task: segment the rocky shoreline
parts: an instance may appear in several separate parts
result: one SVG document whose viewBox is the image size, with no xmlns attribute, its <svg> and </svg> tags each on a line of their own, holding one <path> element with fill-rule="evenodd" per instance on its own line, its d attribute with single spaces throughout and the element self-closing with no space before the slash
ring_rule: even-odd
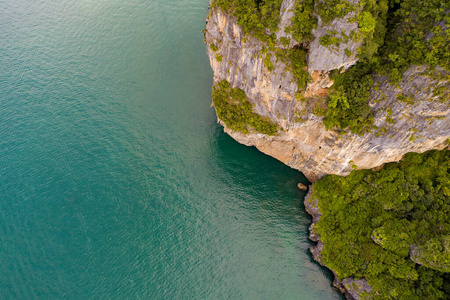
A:
<svg viewBox="0 0 450 300">
<path fill-rule="evenodd" d="M 312 223 L 309 228 L 310 233 L 308 238 L 318 244 L 310 247 L 310 250 L 315 261 L 316 261 L 321 265 L 329 269 L 334 274 L 333 286 L 337 288 L 341 292 L 345 294 L 346 299 L 351 300 L 357 300 L 361 299 L 361 293 L 365 292 L 370 293 L 372 289 L 365 279 L 345 278 L 341 280 L 333 269 L 331 269 L 322 262 L 320 255 L 326 245 L 320 240 L 320 236 L 314 230 L 321 216 L 318 206 L 318 199 L 313 196 L 313 185 L 311 185 L 307 194 L 304 200 L 305 209 L 312 217 Z"/>
</svg>

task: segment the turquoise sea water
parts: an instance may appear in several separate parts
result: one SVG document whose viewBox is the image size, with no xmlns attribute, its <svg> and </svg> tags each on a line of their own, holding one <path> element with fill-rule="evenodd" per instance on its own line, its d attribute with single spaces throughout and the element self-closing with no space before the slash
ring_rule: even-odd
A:
<svg viewBox="0 0 450 300">
<path fill-rule="evenodd" d="M 332 288 L 329 274 L 312 261 L 308 251 L 307 229 L 310 220 L 302 208 L 303 194 L 296 189 L 296 182 L 305 180 L 302 174 L 251 148 L 240 145 L 223 133 L 210 106 L 212 77 L 201 32 L 208 9 L 208 0 L 77 0 L 0 1 L 0 299 L 341 299 Z"/>
</svg>

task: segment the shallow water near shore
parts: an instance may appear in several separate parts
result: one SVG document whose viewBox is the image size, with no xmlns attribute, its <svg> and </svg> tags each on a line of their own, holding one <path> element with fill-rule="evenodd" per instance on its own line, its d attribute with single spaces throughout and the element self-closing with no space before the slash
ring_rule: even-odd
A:
<svg viewBox="0 0 450 300">
<path fill-rule="evenodd" d="M 0 296 L 8 299 L 342 299 L 332 287 L 329 273 L 312 261 L 309 251 L 308 230 L 310 219 L 303 207 L 304 193 L 296 190 L 297 181 L 307 182 L 302 174 L 251 148 L 239 144 L 225 134 L 217 123 L 211 103 L 212 75 L 201 32 L 208 12 L 208 0 L 164 0 L 34 1 L 17 0 L 0 2 L 1 93 L 0 122 Z"/>
</svg>

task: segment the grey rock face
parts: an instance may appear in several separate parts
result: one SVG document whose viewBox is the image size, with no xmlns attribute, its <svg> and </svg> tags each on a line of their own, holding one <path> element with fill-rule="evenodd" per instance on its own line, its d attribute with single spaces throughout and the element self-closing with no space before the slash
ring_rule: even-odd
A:
<svg viewBox="0 0 450 300">
<path fill-rule="evenodd" d="M 446 140 L 450 138 L 450 111 L 447 102 L 437 102 L 432 90 L 436 87 L 449 84 L 448 80 L 433 78 L 426 74 L 427 66 L 412 66 L 405 72 L 403 80 L 395 87 L 382 77 L 377 77 L 371 92 L 372 99 L 370 103 L 378 130 L 361 135 L 349 133 L 341 135 L 332 130 L 327 130 L 323 124 L 323 117 L 314 115 L 311 105 L 304 101 L 296 100 L 297 85 L 292 74 L 283 62 L 276 60 L 275 54 L 271 54 L 271 61 L 274 67 L 274 71 L 269 71 L 263 62 L 265 45 L 255 38 L 245 36 L 234 18 L 218 10 L 212 9 L 208 18 L 205 37 L 207 45 L 207 51 L 214 74 L 214 81 L 218 82 L 225 79 L 234 87 L 244 90 L 257 113 L 268 117 L 283 129 L 276 136 L 268 136 L 255 132 L 247 134 L 232 131 L 221 122 L 225 131 L 240 143 L 251 146 L 255 146 L 261 151 L 304 173 L 310 181 L 314 181 L 327 174 L 347 175 L 354 169 L 370 169 L 388 162 L 399 161 L 406 152 L 422 152 L 432 149 L 442 149 L 447 146 Z M 318 47 L 311 47 L 309 54 L 311 64 L 308 69 L 321 68 L 326 70 L 334 66 L 352 63 L 352 58 L 342 59 L 331 65 L 319 64 L 321 55 L 332 55 Z M 282 6 L 287 9 L 281 11 L 281 26 L 289 26 L 294 0 L 284 0 Z M 320 72 L 324 76 L 308 85 L 307 91 L 325 89 L 332 84 L 326 73 Z M 396 98 L 404 94 L 414 100 L 412 104 L 407 104 Z M 276 35 L 286 36 L 280 28 Z M 212 44 L 219 48 L 215 53 L 211 48 Z M 341 24 L 336 21 L 333 26 Z"/>
<path fill-rule="evenodd" d="M 244 90 L 247 95 L 252 95 L 249 99 L 255 106 L 256 112 L 264 116 L 269 116 L 275 119 L 280 113 L 288 117 L 292 115 L 292 107 L 294 104 L 294 94 L 297 90 L 297 86 L 291 72 L 286 71 L 286 64 L 276 60 L 275 55 L 272 55 L 272 62 L 275 69 L 271 73 L 265 66 L 263 61 L 265 54 L 260 53 L 264 47 L 258 39 L 252 37 L 244 36 L 235 19 L 219 11 L 213 11 L 208 18 L 207 30 L 205 37 L 208 45 L 215 44 L 219 49 L 216 53 L 207 46 L 207 50 L 214 73 L 214 81 L 218 82 L 224 79 L 230 82 L 232 87 L 238 87 Z M 216 59 L 220 54 L 222 61 Z"/>
<path fill-rule="evenodd" d="M 287 33 L 285 32 L 285 28 L 291 25 L 291 20 L 294 15 L 295 3 L 297 2 L 294 0 L 286 0 L 282 2 L 281 9 L 280 18 L 280 22 L 278 26 L 278 30 L 276 33 L 277 39 L 279 42 L 281 37 L 284 37 L 290 39 L 291 41 L 289 45 L 285 48 L 290 48 L 294 46 L 296 41 L 292 38 L 292 34 L 291 33 Z M 279 46 L 283 47 L 281 43 L 281 41 Z"/>
<path fill-rule="evenodd" d="M 338 45 L 324 46 L 320 44 L 320 38 L 333 31 L 337 32 L 337 37 L 342 38 L 344 33 L 347 36 L 351 36 L 353 32 L 358 32 L 358 26 L 356 22 L 350 22 L 350 20 L 356 16 L 357 12 L 351 12 L 344 17 L 335 19 L 328 24 L 324 24 L 319 15 L 318 18 L 319 20 L 317 28 L 312 31 L 315 38 L 310 45 L 310 51 L 308 61 L 308 69 L 310 73 L 314 70 L 323 71 L 327 72 L 332 70 L 341 68 L 346 69 L 353 65 L 357 62 L 356 53 L 357 55 L 357 49 L 361 47 L 362 41 L 355 41 L 349 40 L 348 43 L 342 42 Z M 346 53 L 346 49 L 352 53 L 349 57 Z M 353 1 L 355 5 L 358 1 Z"/>
</svg>

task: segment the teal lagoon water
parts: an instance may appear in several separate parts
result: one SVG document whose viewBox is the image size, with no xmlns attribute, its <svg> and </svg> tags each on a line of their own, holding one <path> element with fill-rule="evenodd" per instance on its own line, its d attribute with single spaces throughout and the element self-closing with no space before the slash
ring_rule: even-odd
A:
<svg viewBox="0 0 450 300">
<path fill-rule="evenodd" d="M 308 228 L 310 219 L 303 210 L 303 193 L 296 189 L 296 182 L 305 180 L 302 174 L 251 148 L 240 145 L 223 133 L 210 106 L 212 78 L 201 31 L 205 24 L 208 0 L 89 0 L 0 1 L 0 104 L 0 299 L 341 299 L 340 295 L 331 288 L 330 274 L 313 262 L 309 253 Z"/>
</svg>

